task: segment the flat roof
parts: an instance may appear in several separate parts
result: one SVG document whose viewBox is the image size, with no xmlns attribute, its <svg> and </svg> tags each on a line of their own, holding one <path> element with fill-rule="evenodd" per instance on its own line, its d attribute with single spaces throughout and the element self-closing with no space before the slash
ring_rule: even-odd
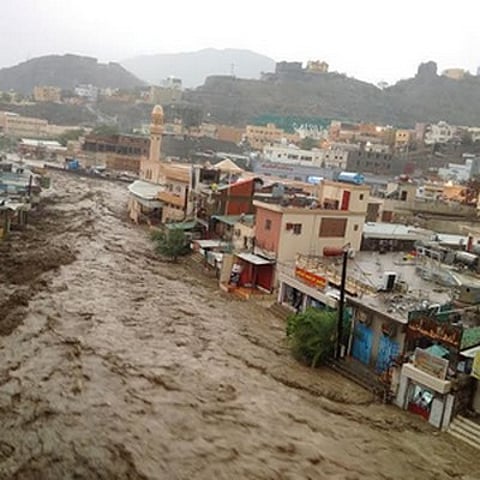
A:
<svg viewBox="0 0 480 480">
<path fill-rule="evenodd" d="M 233 215 L 212 215 L 211 218 L 228 225 L 233 226 L 237 223 L 243 218 L 244 223 L 249 224 L 253 224 L 254 219 L 254 215 L 253 214 L 250 214 L 246 215 Z"/>
<path fill-rule="evenodd" d="M 363 231 L 363 238 L 384 239 L 409 240 L 431 239 L 433 232 L 411 226 L 400 224 L 376 222 L 368 222 L 364 224 Z"/>
<path fill-rule="evenodd" d="M 268 265 L 276 263 L 273 261 L 251 253 L 243 252 L 245 253 L 239 253 L 235 254 L 236 257 L 246 261 L 255 265 Z"/>
<path fill-rule="evenodd" d="M 158 194 L 165 189 L 162 185 L 154 184 L 141 180 L 137 180 L 128 186 L 129 192 L 136 196 L 137 196 L 145 200 L 156 200 Z"/>
<path fill-rule="evenodd" d="M 201 240 L 194 240 L 193 243 L 196 243 L 199 247 L 203 249 L 210 248 L 215 248 L 228 245 L 228 243 L 221 240 L 205 239 Z"/>
</svg>

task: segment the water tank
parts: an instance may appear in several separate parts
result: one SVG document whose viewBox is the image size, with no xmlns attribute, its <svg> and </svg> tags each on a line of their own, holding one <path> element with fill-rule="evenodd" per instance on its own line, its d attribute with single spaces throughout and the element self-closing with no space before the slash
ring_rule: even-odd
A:
<svg viewBox="0 0 480 480">
<path fill-rule="evenodd" d="M 456 252 L 455 253 L 455 261 L 469 266 L 475 266 L 478 262 L 479 257 L 473 253 L 462 251 L 458 251 Z"/>
<path fill-rule="evenodd" d="M 364 184 L 365 180 L 364 175 L 354 172 L 342 172 L 337 176 L 337 181 L 347 183 L 358 185 Z"/>
<path fill-rule="evenodd" d="M 395 285 L 397 278 L 397 273 L 392 271 L 387 271 L 389 272 L 384 272 L 382 290 L 386 292 L 391 292 L 393 289 Z"/>
</svg>

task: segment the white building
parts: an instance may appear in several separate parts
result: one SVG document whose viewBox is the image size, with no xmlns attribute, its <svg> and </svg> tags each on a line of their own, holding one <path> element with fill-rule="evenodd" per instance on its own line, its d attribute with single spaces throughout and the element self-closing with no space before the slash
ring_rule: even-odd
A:
<svg viewBox="0 0 480 480">
<path fill-rule="evenodd" d="M 89 84 L 82 84 L 75 87 L 74 91 L 77 96 L 88 99 L 94 101 L 96 100 L 98 96 L 99 90 L 96 86 Z"/>
<path fill-rule="evenodd" d="M 348 156 L 348 151 L 337 149 L 320 149 L 304 150 L 294 145 L 279 144 L 275 145 L 264 146 L 263 153 L 265 159 L 275 163 L 306 166 L 338 168 L 342 169 L 346 168 Z"/>
<path fill-rule="evenodd" d="M 456 133 L 457 128 L 448 124 L 446 121 L 441 121 L 436 124 L 431 124 L 426 127 L 424 143 L 427 145 L 446 143 L 452 139 Z"/>
</svg>

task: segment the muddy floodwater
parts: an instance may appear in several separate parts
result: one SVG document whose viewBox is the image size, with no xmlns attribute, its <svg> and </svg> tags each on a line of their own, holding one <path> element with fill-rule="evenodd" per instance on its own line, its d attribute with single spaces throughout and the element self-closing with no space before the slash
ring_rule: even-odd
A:
<svg viewBox="0 0 480 480">
<path fill-rule="evenodd" d="M 330 479 L 340 480 L 387 479 L 480 479 L 479 452 L 430 427 L 421 419 L 392 407 L 376 403 L 369 393 L 327 369 L 312 370 L 292 360 L 284 344 L 284 324 L 264 307 L 225 296 L 193 266 L 168 264 L 157 259 L 146 231 L 129 223 L 126 217 L 127 191 L 125 185 L 54 173 L 52 186 L 39 209 L 32 213 L 29 229 L 0 244 L 0 479 L 114 479 Z"/>
</svg>

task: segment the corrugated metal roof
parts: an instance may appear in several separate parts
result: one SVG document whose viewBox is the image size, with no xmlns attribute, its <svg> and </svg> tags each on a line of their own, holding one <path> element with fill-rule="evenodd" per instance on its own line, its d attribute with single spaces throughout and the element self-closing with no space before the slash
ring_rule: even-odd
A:
<svg viewBox="0 0 480 480">
<path fill-rule="evenodd" d="M 239 253 L 235 254 L 236 256 L 237 257 L 250 263 L 261 266 L 262 265 L 267 265 L 275 263 L 275 262 L 251 253 L 245 253 L 247 252 L 243 253 Z"/>
</svg>

